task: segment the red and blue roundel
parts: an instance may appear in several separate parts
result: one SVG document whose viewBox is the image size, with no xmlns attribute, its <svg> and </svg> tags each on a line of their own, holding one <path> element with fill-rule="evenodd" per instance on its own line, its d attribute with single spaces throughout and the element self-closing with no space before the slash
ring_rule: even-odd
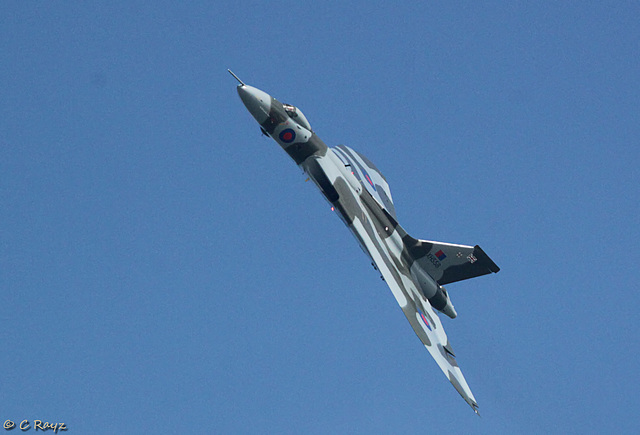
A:
<svg viewBox="0 0 640 435">
<path fill-rule="evenodd" d="M 369 174 L 365 171 L 363 169 L 363 173 L 365 177 L 365 178 L 367 181 L 371 186 L 374 190 L 375 191 L 377 192 L 377 190 L 374 184 L 369 176 Z"/>
<path fill-rule="evenodd" d="M 429 330 L 432 331 L 432 329 L 429 323 L 429 322 L 423 313 L 419 310 L 418 311 L 422 319 Z"/>
<path fill-rule="evenodd" d="M 291 143 L 295 140 L 296 136 L 294 130 L 290 129 L 285 129 L 279 134 L 279 138 L 282 142 L 287 143 Z"/>
</svg>

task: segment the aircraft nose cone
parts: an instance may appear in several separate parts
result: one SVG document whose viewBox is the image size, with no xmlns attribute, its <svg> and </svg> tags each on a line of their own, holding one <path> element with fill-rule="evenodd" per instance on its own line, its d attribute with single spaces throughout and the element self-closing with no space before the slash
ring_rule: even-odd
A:
<svg viewBox="0 0 640 435">
<path fill-rule="evenodd" d="M 268 94 L 256 88 L 246 85 L 242 85 L 237 87 L 238 94 L 246 107 L 258 123 L 262 124 L 269 116 L 271 105 L 271 96 Z"/>
</svg>

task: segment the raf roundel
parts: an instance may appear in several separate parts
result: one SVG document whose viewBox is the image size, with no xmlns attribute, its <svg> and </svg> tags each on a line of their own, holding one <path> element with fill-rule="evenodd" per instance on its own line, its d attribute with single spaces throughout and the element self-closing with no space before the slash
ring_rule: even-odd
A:
<svg viewBox="0 0 640 435">
<path fill-rule="evenodd" d="M 429 330 L 430 331 L 432 331 L 432 329 L 429 323 L 429 322 L 423 313 L 419 310 L 418 311 L 422 319 Z"/>
<path fill-rule="evenodd" d="M 285 143 L 292 143 L 295 139 L 296 136 L 295 132 L 291 129 L 284 129 L 279 135 L 280 140 Z"/>
</svg>

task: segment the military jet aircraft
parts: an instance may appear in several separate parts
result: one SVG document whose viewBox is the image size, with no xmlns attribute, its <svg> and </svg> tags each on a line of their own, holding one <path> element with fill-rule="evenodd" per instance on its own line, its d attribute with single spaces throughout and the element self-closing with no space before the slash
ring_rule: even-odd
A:
<svg viewBox="0 0 640 435">
<path fill-rule="evenodd" d="M 414 331 L 458 392 L 477 414 L 478 405 L 456 361 L 454 352 L 435 309 L 454 319 L 458 315 L 443 285 L 499 271 L 498 267 L 479 246 L 461 245 L 414 239 L 399 225 L 387 180 L 372 162 L 361 154 L 344 145 L 329 148 L 314 132 L 302 111 L 294 106 L 282 103 L 265 92 L 244 83 L 229 70 L 239 83 L 237 91 L 243 103 L 260 126 L 261 132 L 275 140 L 316 185 L 352 233 L 388 285 Z"/>
</svg>

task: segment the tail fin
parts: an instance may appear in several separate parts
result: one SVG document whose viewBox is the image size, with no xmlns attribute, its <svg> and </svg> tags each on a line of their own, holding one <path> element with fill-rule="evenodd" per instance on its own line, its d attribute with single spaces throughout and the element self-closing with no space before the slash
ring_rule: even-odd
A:
<svg viewBox="0 0 640 435">
<path fill-rule="evenodd" d="M 459 245 L 423 240 L 414 239 L 407 235 L 403 240 L 411 256 L 421 267 L 425 271 L 441 285 L 443 285 L 492 273 L 497 273 L 500 269 L 478 245 L 474 246 Z"/>
</svg>

